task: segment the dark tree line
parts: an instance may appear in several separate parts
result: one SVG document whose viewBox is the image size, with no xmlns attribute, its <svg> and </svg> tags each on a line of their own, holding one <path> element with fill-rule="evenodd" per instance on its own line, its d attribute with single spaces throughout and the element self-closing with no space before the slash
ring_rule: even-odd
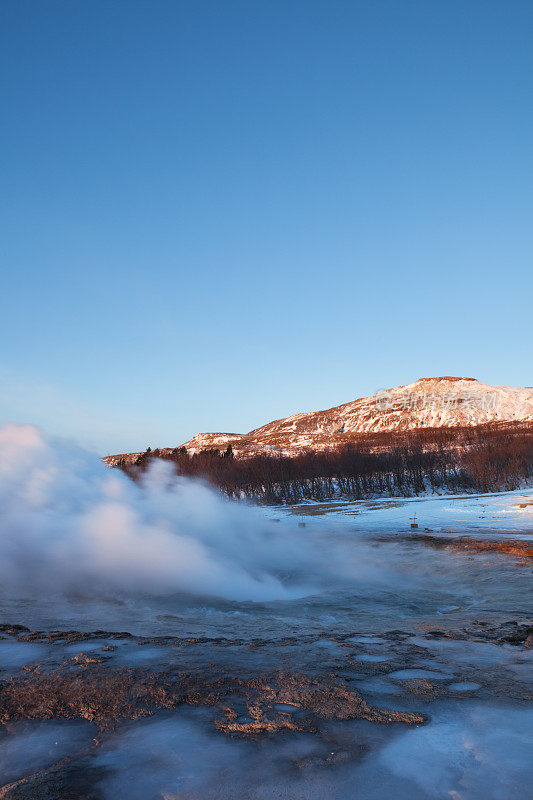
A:
<svg viewBox="0 0 533 800">
<path fill-rule="evenodd" d="M 387 432 L 355 436 L 342 447 L 319 451 L 306 451 L 294 456 L 274 455 L 258 455 L 235 458 L 230 446 L 225 451 L 207 450 L 191 455 L 183 448 L 162 451 L 149 449 L 130 464 L 123 461 L 116 465 L 134 479 L 139 479 L 155 457 L 172 462 L 179 474 L 206 479 L 231 497 L 245 497 L 258 501 L 276 503 L 291 503 L 306 499 L 325 500 L 340 496 L 359 499 L 371 496 L 409 496 L 437 490 L 451 493 L 513 490 L 533 481 L 533 425 L 516 423 L 478 426 L 474 428 L 421 429 L 405 432 Z"/>
</svg>

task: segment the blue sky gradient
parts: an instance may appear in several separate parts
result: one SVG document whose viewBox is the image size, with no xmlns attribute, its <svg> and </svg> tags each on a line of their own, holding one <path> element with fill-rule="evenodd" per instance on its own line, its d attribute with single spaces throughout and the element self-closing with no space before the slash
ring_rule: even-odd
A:
<svg viewBox="0 0 533 800">
<path fill-rule="evenodd" d="M 487 0 L 215 1 L 19 0 L 1 4 L 2 195 L 1 219 L 0 372 L 0 418 L 38 423 L 53 434 L 72 435 L 103 453 L 177 444 L 204 430 L 244 431 L 292 412 L 324 408 L 422 377 L 449 374 L 477 377 L 489 383 L 532 385 L 532 156 L 533 4 Z"/>
</svg>

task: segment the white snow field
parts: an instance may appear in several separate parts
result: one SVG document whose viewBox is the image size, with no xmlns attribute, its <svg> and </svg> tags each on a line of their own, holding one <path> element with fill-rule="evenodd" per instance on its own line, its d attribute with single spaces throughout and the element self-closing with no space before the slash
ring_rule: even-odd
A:
<svg viewBox="0 0 533 800">
<path fill-rule="evenodd" d="M 312 524 L 313 518 L 325 515 L 336 521 L 348 520 L 353 527 L 367 531 L 405 532 L 412 530 L 411 525 L 415 523 L 422 532 L 427 528 L 434 532 L 450 534 L 466 534 L 495 533 L 526 536 L 533 533 L 533 489 L 527 488 L 510 492 L 468 495 L 425 496 L 410 498 L 387 498 L 374 500 L 319 502 L 309 502 L 283 507 L 271 507 L 264 510 L 270 518 L 297 516 L 307 524 Z"/>
</svg>

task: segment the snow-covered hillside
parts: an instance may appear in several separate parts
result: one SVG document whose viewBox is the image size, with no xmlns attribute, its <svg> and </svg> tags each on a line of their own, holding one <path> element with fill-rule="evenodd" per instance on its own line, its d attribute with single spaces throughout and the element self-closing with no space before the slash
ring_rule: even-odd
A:
<svg viewBox="0 0 533 800">
<path fill-rule="evenodd" d="M 351 434 L 409 430 L 419 428 L 474 426 L 492 422 L 533 421 L 533 387 L 521 388 L 488 385 L 475 379 L 446 376 L 420 379 L 411 384 L 380 391 L 370 397 L 363 398 L 323 411 L 296 414 L 267 424 L 244 435 L 232 433 L 201 433 L 184 444 L 190 453 L 211 448 L 224 449 L 230 443 L 237 455 L 274 452 L 293 452 L 304 448 L 321 449 L 334 446 L 348 440 Z"/>
</svg>

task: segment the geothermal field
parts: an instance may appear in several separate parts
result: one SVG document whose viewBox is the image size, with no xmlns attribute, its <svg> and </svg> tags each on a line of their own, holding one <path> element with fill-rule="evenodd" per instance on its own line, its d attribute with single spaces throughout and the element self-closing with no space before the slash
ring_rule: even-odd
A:
<svg viewBox="0 0 533 800">
<path fill-rule="evenodd" d="M 317 800 L 324 798 L 498 800 L 528 794 L 531 785 L 532 669 L 530 542 L 533 528 L 533 490 L 499 494 L 324 503 L 258 508 L 226 500 L 203 484 L 170 476 L 164 464 L 156 464 L 141 487 L 74 446 L 48 443 L 34 427 L 8 426 L 1 430 L 2 500 L 0 655 L 0 797 L 114 800 L 202 800 L 226 798 Z"/>
<path fill-rule="evenodd" d="M 527 800 L 533 797 L 533 394 L 532 146 L 533 0 L 510 0 L 3 0 L 0 4 L 0 147 L 4 188 L 0 232 L 0 800 Z"/>
</svg>

